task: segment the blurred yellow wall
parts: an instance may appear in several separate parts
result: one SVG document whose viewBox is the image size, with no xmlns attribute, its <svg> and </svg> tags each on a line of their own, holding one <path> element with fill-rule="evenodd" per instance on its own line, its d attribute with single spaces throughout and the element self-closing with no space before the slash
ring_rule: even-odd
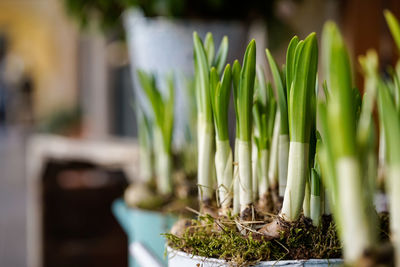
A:
<svg viewBox="0 0 400 267">
<path fill-rule="evenodd" d="M 64 12 L 61 0 L 0 0 L 0 32 L 4 32 L 8 36 L 12 53 L 22 57 L 26 64 L 28 71 L 33 74 L 35 88 L 34 95 L 34 109 L 36 118 L 42 118 L 49 115 L 54 111 L 60 108 L 74 106 L 77 102 L 77 85 L 78 81 L 77 60 L 78 36 L 76 27 Z"/>
</svg>

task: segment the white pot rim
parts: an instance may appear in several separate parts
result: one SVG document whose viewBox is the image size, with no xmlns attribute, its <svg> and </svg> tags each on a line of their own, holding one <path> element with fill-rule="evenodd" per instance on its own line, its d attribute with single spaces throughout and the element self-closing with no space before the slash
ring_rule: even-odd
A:
<svg viewBox="0 0 400 267">
<path fill-rule="evenodd" d="M 274 264 L 280 263 L 280 265 L 278 266 L 297 264 L 306 262 L 316 266 L 320 263 L 324 263 L 337 264 L 343 263 L 343 259 L 339 258 L 334 258 L 332 259 L 312 259 L 290 260 L 262 261 L 258 263 L 261 264 L 271 264 L 271 266 L 276 265 Z M 213 264 L 217 264 L 221 266 L 225 265 L 227 263 L 225 260 L 213 258 L 208 258 L 200 256 L 198 256 L 188 253 L 174 249 L 168 246 L 167 245 L 168 258 L 177 256 L 190 258 L 196 261 L 205 262 Z"/>
</svg>

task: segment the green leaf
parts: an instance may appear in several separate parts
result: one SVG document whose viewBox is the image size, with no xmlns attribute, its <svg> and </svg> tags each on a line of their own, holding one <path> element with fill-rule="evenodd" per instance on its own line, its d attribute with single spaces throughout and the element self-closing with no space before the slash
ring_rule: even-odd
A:
<svg viewBox="0 0 400 267">
<path fill-rule="evenodd" d="M 228 64 L 225 69 L 222 77 L 221 82 L 217 80 L 214 93 L 211 95 L 215 95 L 212 97 L 213 105 L 213 109 L 214 119 L 216 127 L 217 137 L 220 140 L 229 140 L 228 121 L 228 111 L 230 95 L 231 83 L 232 78 L 231 69 L 230 65 Z M 216 68 L 212 68 L 211 72 L 211 76 L 212 76 L 211 80 L 218 79 L 218 76 Z"/>
<path fill-rule="evenodd" d="M 261 110 L 261 105 L 262 105 L 258 99 L 254 104 L 252 110 L 253 117 L 254 121 L 254 124 L 257 129 L 259 129 L 260 135 L 261 136 L 263 136 L 264 135 L 261 129 L 262 129 L 261 117 L 261 113 L 260 108 Z"/>
<path fill-rule="evenodd" d="M 234 92 L 236 92 L 235 94 L 236 96 L 239 94 L 237 94 L 239 86 L 240 76 L 241 70 L 241 66 L 238 60 L 235 60 L 233 64 L 232 70 L 233 82 Z"/>
<path fill-rule="evenodd" d="M 211 100 L 209 86 L 210 85 L 209 78 L 209 67 L 206 54 L 202 42 L 200 38 L 195 31 L 193 35 L 194 46 L 195 68 L 196 78 L 195 76 L 196 82 L 196 90 L 198 90 L 198 105 L 199 113 L 201 113 L 206 121 L 210 123 L 212 122 L 212 115 Z"/>
<path fill-rule="evenodd" d="M 359 61 L 365 76 L 365 91 L 362 103 L 361 112 L 357 130 L 357 140 L 363 150 L 365 149 L 369 140 L 370 132 L 373 125 L 373 110 L 377 91 L 378 77 L 378 57 L 375 51 L 371 50 L 367 52 L 366 56 L 359 57 Z"/>
<path fill-rule="evenodd" d="M 322 85 L 323 91 L 324 91 L 325 99 L 328 100 L 329 96 L 329 92 L 326 80 L 325 80 Z"/>
<path fill-rule="evenodd" d="M 399 51 L 400 53 L 400 26 L 399 22 L 396 18 L 389 10 L 385 10 L 384 13 L 385 18 L 390 30 L 396 44 Z"/>
<path fill-rule="evenodd" d="M 144 92 L 148 99 L 153 110 L 153 113 L 156 124 L 160 126 L 162 123 L 161 109 L 162 99 L 161 95 L 157 89 L 155 85 L 155 77 L 152 75 L 150 75 L 145 72 L 141 70 L 137 71 L 139 82 Z"/>
<path fill-rule="evenodd" d="M 214 120 L 214 124 L 216 128 L 218 124 L 218 120 L 217 119 L 218 117 L 216 113 L 218 108 L 216 102 L 217 94 L 217 90 L 219 90 L 220 85 L 218 72 L 217 71 L 215 67 L 212 67 L 210 71 L 210 94 L 212 110 Z"/>
<path fill-rule="evenodd" d="M 140 145 L 146 148 L 150 151 L 151 150 L 151 146 L 152 132 L 151 120 L 148 115 L 145 114 L 143 108 L 140 104 L 137 104 L 135 110 L 137 115 L 138 125 L 138 140 Z"/>
<path fill-rule="evenodd" d="M 218 124 L 217 115 L 216 117 L 217 107 L 216 105 L 217 89 L 218 91 L 217 87 L 221 86 L 219 83 L 219 78 L 218 73 L 216 68 L 212 67 L 210 71 L 210 89 L 211 105 L 213 113 L 214 123 L 216 127 Z"/>
<path fill-rule="evenodd" d="M 332 135 L 336 134 L 329 130 L 327 110 L 326 104 L 320 101 L 317 105 L 320 131 L 322 143 L 317 140 L 316 152 L 318 160 L 322 170 L 322 177 L 324 185 L 332 192 L 332 200 L 335 200 L 338 196 L 338 185 L 336 177 L 334 160 L 333 157 L 333 150 Z"/>
<path fill-rule="evenodd" d="M 286 91 L 284 87 L 279 69 L 272 55 L 268 49 L 266 49 L 266 53 L 269 64 L 273 78 L 278 97 L 278 103 L 280 114 L 280 133 L 283 134 L 287 134 L 289 133 L 288 122 L 288 113 L 287 100 Z M 298 40 L 298 39 L 293 38 L 291 44 L 291 45 L 295 45 L 293 40 Z M 288 52 L 289 54 L 289 50 L 288 48 Z"/>
<path fill-rule="evenodd" d="M 240 80 L 241 66 L 237 59 L 235 60 L 233 64 L 232 71 L 233 89 L 234 103 L 234 107 L 236 115 L 235 117 L 236 119 L 236 135 L 238 138 L 239 134 L 239 130 L 240 128 L 239 123 L 239 119 L 238 100 L 239 82 Z"/>
<path fill-rule="evenodd" d="M 210 92 L 211 98 L 212 100 L 215 94 L 215 90 L 217 85 L 219 81 L 219 77 L 217 69 L 214 67 L 212 67 L 210 71 Z"/>
<path fill-rule="evenodd" d="M 380 119 L 383 123 L 384 127 L 383 128 L 385 137 L 388 160 L 390 165 L 400 165 L 400 120 L 393 101 L 389 93 L 387 86 L 381 81 L 379 82 L 378 103 L 379 115 Z"/>
<path fill-rule="evenodd" d="M 397 110 L 400 116 L 400 61 L 398 61 L 395 67 L 394 75 L 393 76 L 395 77 L 396 93 L 396 102 L 395 102 Z"/>
<path fill-rule="evenodd" d="M 399 79 L 400 71 L 400 61 L 398 61 L 394 69 L 390 67 L 388 71 L 391 76 L 392 76 L 393 80 L 392 85 L 391 92 L 393 96 L 395 105 L 398 112 L 400 115 L 400 77 Z M 388 81 L 387 84 L 389 84 Z"/>
<path fill-rule="evenodd" d="M 311 195 L 318 196 L 320 196 L 321 192 L 320 194 L 320 176 L 317 171 L 313 168 L 311 170 Z"/>
<path fill-rule="evenodd" d="M 206 35 L 204 43 L 204 46 L 206 53 L 209 67 L 211 67 L 213 63 L 215 51 L 215 47 L 214 43 L 213 36 L 209 31 Z"/>
<path fill-rule="evenodd" d="M 221 73 L 226 62 L 228 51 L 229 46 L 228 37 L 226 36 L 224 36 L 222 40 L 215 58 L 213 65 L 214 66 L 217 68 L 218 73 Z"/>
<path fill-rule="evenodd" d="M 325 40 L 331 40 L 329 46 L 330 50 L 326 51 L 327 61 L 328 75 L 329 79 L 327 79 L 328 87 L 330 91 L 330 96 L 328 108 L 328 121 L 335 131 L 335 138 L 332 138 L 334 154 L 338 157 L 353 156 L 357 154 L 356 139 L 356 123 L 355 96 L 352 85 L 351 67 L 347 51 L 344 43 L 339 31 L 334 23 L 329 22 L 324 25 L 323 33 Z"/>
<path fill-rule="evenodd" d="M 267 102 L 268 98 L 267 93 L 267 85 L 265 79 L 264 71 L 262 67 L 259 65 L 257 65 L 256 70 L 256 82 L 257 84 L 255 92 L 255 97 L 259 99 L 264 106 L 267 106 Z"/>
<path fill-rule="evenodd" d="M 290 42 L 287 50 L 286 59 L 286 88 L 287 92 L 285 94 L 286 97 L 288 97 L 288 93 L 291 87 L 292 82 L 294 78 L 295 66 L 294 67 L 295 59 L 295 51 L 297 46 L 299 42 L 298 36 L 294 36 Z"/>
<path fill-rule="evenodd" d="M 239 139 L 247 142 L 251 141 L 252 129 L 252 106 L 254 87 L 255 78 L 256 58 L 256 44 L 254 38 L 249 44 L 247 48 L 244 56 L 243 67 L 240 74 L 240 78 L 238 92 L 238 109 L 240 129 L 239 130 Z"/>
<path fill-rule="evenodd" d="M 292 84 L 292 89 L 290 90 L 289 109 L 289 123 L 290 141 L 306 143 L 310 143 L 310 135 L 314 117 L 313 112 L 313 99 L 315 96 L 315 89 L 317 69 L 318 59 L 318 47 L 315 33 L 312 33 L 306 38 L 304 42 L 300 41 L 297 47 L 295 56 L 297 63 L 295 63 L 295 71 Z"/>
<path fill-rule="evenodd" d="M 257 65 L 257 76 L 255 88 L 255 92 L 253 108 L 253 112 L 254 126 L 258 130 L 259 134 L 257 145 L 259 149 L 269 149 L 272 137 L 276 108 L 276 102 L 274 98 L 273 91 L 271 84 L 265 82 L 265 78 L 264 73 L 261 67 Z"/>
<path fill-rule="evenodd" d="M 165 102 L 163 114 L 163 118 L 164 124 L 163 131 L 164 143 L 166 146 L 167 151 L 171 151 L 172 138 L 174 122 L 175 91 L 174 80 L 173 75 L 172 74 L 167 77 L 168 90 L 169 92 L 168 98 Z"/>
<path fill-rule="evenodd" d="M 267 85 L 267 90 L 269 97 L 267 111 L 267 130 L 266 130 L 269 141 L 270 140 L 272 139 L 274 125 L 276 112 L 277 108 L 277 104 L 272 90 L 272 86 L 269 82 Z"/>
<path fill-rule="evenodd" d="M 171 150 L 172 137 L 174 118 L 174 85 L 173 76 L 171 75 L 168 77 L 167 82 L 169 93 L 168 99 L 164 99 L 161 94 L 157 87 L 154 75 L 148 74 L 142 70 L 138 70 L 137 72 L 140 84 L 146 96 L 150 103 L 152 109 L 155 122 L 157 126 L 160 130 L 163 138 L 163 144 L 165 151 L 170 152 Z"/>
<path fill-rule="evenodd" d="M 361 94 L 358 88 L 357 87 L 353 87 L 352 89 L 353 95 L 354 108 L 356 116 L 356 123 L 358 124 L 359 119 L 361 111 L 362 101 Z"/>
</svg>

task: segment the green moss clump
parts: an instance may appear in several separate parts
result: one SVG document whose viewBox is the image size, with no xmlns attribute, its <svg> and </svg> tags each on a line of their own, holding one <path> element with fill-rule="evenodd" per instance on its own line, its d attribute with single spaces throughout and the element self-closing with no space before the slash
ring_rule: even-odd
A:
<svg viewBox="0 0 400 267">
<path fill-rule="evenodd" d="M 127 205 L 132 207 L 146 210 L 172 214 L 177 216 L 188 217 L 193 217 L 193 213 L 187 210 L 186 207 L 190 206 L 191 207 L 198 208 L 198 201 L 196 193 L 197 191 L 195 175 L 188 175 L 181 171 L 175 171 L 173 174 L 174 185 L 175 192 L 170 195 L 159 195 L 157 192 L 157 186 L 154 178 L 144 184 L 134 184 L 127 188 L 128 191 L 132 186 L 132 190 L 140 190 L 149 192 L 146 197 L 137 201 L 133 204 L 125 198 Z"/>
<path fill-rule="evenodd" d="M 299 220 L 287 226 L 287 230 L 281 234 L 279 239 L 268 240 L 261 235 L 255 232 L 251 232 L 245 236 L 240 234 L 233 219 L 214 219 L 210 216 L 206 216 L 193 221 L 192 225 L 186 231 L 184 235 L 180 237 L 170 234 L 165 234 L 169 246 L 177 250 L 204 257 L 224 259 L 236 266 L 244 266 L 255 264 L 260 261 L 265 261 L 269 260 L 273 261 L 293 259 L 328 258 L 341 258 L 341 246 L 333 223 L 331 217 L 324 217 L 320 227 L 314 227 L 309 219 L 303 217 Z"/>
</svg>

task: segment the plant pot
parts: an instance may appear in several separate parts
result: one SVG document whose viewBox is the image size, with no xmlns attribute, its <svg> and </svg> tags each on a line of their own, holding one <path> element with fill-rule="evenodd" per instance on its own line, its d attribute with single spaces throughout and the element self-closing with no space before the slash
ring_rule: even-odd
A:
<svg viewBox="0 0 400 267">
<path fill-rule="evenodd" d="M 143 246 L 160 262 L 165 264 L 168 262 L 164 259 L 165 245 L 165 240 L 161 234 L 168 232 L 177 219 L 175 216 L 168 214 L 164 214 L 160 212 L 151 211 L 128 207 L 122 199 L 117 199 L 112 206 L 112 210 L 115 216 L 126 233 L 128 237 L 129 246 L 139 243 Z M 139 265 L 132 255 L 132 252 L 129 259 L 129 267 L 139 266 Z"/>
<path fill-rule="evenodd" d="M 217 50 L 221 40 L 224 35 L 228 36 L 229 40 L 229 49 L 227 63 L 233 63 L 234 59 L 242 59 L 245 48 L 248 38 L 248 31 L 246 25 L 240 22 L 208 21 L 188 20 L 172 19 L 164 17 L 148 18 L 144 17 L 141 13 L 135 10 L 127 10 L 124 14 L 124 23 L 127 35 L 128 50 L 129 50 L 133 83 L 136 95 L 140 100 L 144 99 L 139 86 L 136 76 L 137 69 L 141 69 L 146 71 L 150 71 L 158 75 L 161 89 L 166 89 L 163 85 L 167 74 L 174 73 L 176 90 L 175 95 L 176 100 L 175 103 L 175 125 L 174 142 L 178 147 L 183 144 L 178 140 L 185 140 L 185 124 L 188 119 L 186 114 L 190 114 L 187 98 L 187 87 L 189 79 L 193 76 L 193 32 L 196 31 L 203 39 L 207 32 L 213 32 L 215 44 Z M 261 35 L 265 36 L 265 31 L 263 30 Z M 143 104 L 147 101 L 139 101 Z"/>
<path fill-rule="evenodd" d="M 197 256 L 192 255 L 184 252 L 175 250 L 167 246 L 168 256 L 168 266 L 175 267 L 194 267 L 198 266 L 205 267 L 225 267 L 231 266 L 226 261 L 212 258 L 208 258 Z M 332 266 L 340 266 L 344 263 L 342 259 L 312 259 L 308 260 L 294 260 L 272 261 L 263 261 L 254 266 L 260 267 L 267 266 L 310 266 L 308 267 L 315 266 L 325 267 Z"/>
</svg>

